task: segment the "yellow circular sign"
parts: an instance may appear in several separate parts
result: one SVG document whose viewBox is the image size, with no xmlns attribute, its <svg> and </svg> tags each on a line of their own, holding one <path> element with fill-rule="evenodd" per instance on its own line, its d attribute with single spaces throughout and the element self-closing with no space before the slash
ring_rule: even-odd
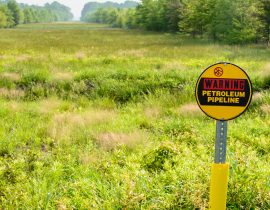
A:
<svg viewBox="0 0 270 210">
<path fill-rule="evenodd" d="M 233 64 L 224 62 L 215 64 L 209 67 L 202 73 L 197 82 L 195 91 L 197 103 L 203 112 L 210 117 L 217 120 L 221 120 L 225 121 L 233 119 L 239 116 L 246 110 L 249 105 L 251 101 L 252 95 L 252 85 L 251 81 L 245 71 L 239 67 Z"/>
</svg>

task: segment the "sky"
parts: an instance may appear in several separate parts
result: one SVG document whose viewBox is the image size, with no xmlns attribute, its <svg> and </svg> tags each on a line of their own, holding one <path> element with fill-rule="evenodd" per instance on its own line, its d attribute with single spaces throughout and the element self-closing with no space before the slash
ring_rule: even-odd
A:
<svg viewBox="0 0 270 210">
<path fill-rule="evenodd" d="M 57 0 L 58 2 L 67 6 L 71 8 L 73 15 L 74 13 L 74 18 L 75 20 L 79 20 L 83 6 L 87 3 L 91 1 L 102 2 L 108 1 L 106 0 Z M 56 0 L 17 0 L 18 3 L 24 3 L 32 5 L 37 5 L 42 6 L 46 3 L 51 3 Z M 126 0 L 112 0 L 110 1 L 121 3 L 125 1 Z"/>
</svg>

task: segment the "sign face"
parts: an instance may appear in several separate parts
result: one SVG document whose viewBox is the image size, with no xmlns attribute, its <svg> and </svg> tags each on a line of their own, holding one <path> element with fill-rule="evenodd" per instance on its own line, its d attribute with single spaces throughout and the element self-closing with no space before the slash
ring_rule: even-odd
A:
<svg viewBox="0 0 270 210">
<path fill-rule="evenodd" d="M 246 72 L 239 67 L 233 64 L 227 63 L 218 63 L 209 67 L 202 73 L 197 82 L 195 93 L 197 102 L 202 111 L 208 116 L 217 120 L 221 120 L 225 121 L 233 119 L 239 116 L 246 110 L 249 105 L 251 101 L 252 93 L 252 85 L 250 80 Z"/>
</svg>

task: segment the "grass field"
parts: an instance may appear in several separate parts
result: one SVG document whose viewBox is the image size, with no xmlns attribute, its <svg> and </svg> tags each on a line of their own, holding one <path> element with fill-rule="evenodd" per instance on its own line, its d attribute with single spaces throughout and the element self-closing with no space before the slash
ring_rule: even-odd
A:
<svg viewBox="0 0 270 210">
<path fill-rule="evenodd" d="M 203 70 L 211 64 L 223 61 L 235 63 L 245 69 L 252 79 L 255 93 L 249 110 L 239 118 L 229 122 L 227 159 L 230 164 L 230 173 L 227 209 L 270 209 L 270 49 L 263 46 L 231 46 L 215 44 L 202 40 L 191 40 L 178 35 L 154 33 L 130 30 L 110 29 L 103 25 L 97 25 L 73 23 L 60 23 L 58 24 L 36 24 L 23 26 L 10 30 L 0 30 L 0 201 L 0 209 L 192 209 L 207 209 L 209 196 L 210 167 L 213 162 L 215 135 L 215 121 L 205 116 L 197 107 L 194 92 L 196 81 Z"/>
</svg>

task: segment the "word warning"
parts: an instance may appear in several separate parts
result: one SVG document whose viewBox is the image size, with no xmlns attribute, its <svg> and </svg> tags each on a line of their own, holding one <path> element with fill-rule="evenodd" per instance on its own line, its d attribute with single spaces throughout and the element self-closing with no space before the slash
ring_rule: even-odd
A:
<svg viewBox="0 0 270 210">
<path fill-rule="evenodd" d="M 201 105 L 230 106 L 246 106 L 249 100 L 250 96 L 250 91 L 249 93 L 250 88 L 248 80 L 244 79 L 228 79 L 206 78 L 202 78 L 199 83 L 198 86 L 198 98 Z"/>
</svg>

